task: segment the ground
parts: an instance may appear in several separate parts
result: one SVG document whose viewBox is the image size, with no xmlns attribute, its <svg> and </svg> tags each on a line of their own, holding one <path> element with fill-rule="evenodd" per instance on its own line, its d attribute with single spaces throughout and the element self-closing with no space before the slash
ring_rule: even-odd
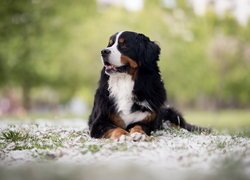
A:
<svg viewBox="0 0 250 180">
<path fill-rule="evenodd" d="M 88 134 L 87 123 L 83 119 L 60 120 L 54 121 L 42 119 L 33 121 L 18 121 L 0 120 L 0 179 L 80 179 L 89 179 L 93 180 L 98 179 L 135 179 L 139 180 L 156 179 L 227 179 L 235 179 L 239 180 L 250 179 L 250 138 L 246 136 L 236 135 L 231 135 L 215 131 L 211 135 L 190 133 L 184 130 L 166 126 L 166 130 L 156 132 L 146 141 L 133 142 L 132 140 L 119 142 L 110 140 L 100 139 L 99 140 L 90 138 Z"/>
</svg>

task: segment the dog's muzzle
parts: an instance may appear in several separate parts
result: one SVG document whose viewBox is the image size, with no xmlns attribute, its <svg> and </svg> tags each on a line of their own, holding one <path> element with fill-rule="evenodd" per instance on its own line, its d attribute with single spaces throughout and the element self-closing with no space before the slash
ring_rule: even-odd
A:
<svg viewBox="0 0 250 180">
<path fill-rule="evenodd" d="M 111 53 L 111 51 L 110 50 L 105 48 L 106 49 L 101 50 L 101 55 L 103 58 L 108 57 Z"/>
</svg>

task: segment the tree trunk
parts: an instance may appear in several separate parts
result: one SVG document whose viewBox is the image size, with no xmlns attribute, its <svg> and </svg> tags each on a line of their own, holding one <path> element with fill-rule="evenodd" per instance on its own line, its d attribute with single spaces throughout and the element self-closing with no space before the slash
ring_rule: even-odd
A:
<svg viewBox="0 0 250 180">
<path fill-rule="evenodd" d="M 26 83 L 24 83 L 22 87 L 23 104 L 24 109 L 27 111 L 29 111 L 31 108 L 31 87 Z"/>
</svg>

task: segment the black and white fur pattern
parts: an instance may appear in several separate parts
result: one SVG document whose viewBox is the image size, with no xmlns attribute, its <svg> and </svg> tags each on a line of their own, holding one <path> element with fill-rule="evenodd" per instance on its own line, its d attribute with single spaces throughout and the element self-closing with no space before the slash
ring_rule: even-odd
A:
<svg viewBox="0 0 250 180">
<path fill-rule="evenodd" d="M 149 115 L 149 112 L 145 112 L 139 111 L 131 112 L 131 109 L 133 105 L 133 92 L 134 82 L 131 78 L 131 76 L 126 73 L 114 73 L 116 74 L 111 74 L 108 83 L 109 87 L 110 97 L 113 97 L 115 102 L 116 108 L 116 110 L 120 116 L 123 120 L 126 126 L 126 128 L 129 124 L 137 122 L 143 119 L 148 115 Z"/>
<path fill-rule="evenodd" d="M 119 138 L 123 135 L 127 135 L 137 133 L 150 135 L 151 132 L 163 128 L 163 122 L 168 121 L 189 131 L 204 131 L 208 129 L 202 128 L 190 124 L 185 121 L 182 115 L 173 108 L 169 107 L 167 101 L 167 96 L 163 81 L 161 79 L 160 71 L 157 62 L 159 60 L 160 48 L 157 44 L 144 35 L 134 32 L 124 31 L 112 35 L 106 48 L 101 51 L 102 61 L 104 66 L 102 70 L 98 88 L 96 92 L 93 108 L 89 120 L 90 136 L 96 138 L 110 138 L 114 139 Z"/>
<path fill-rule="evenodd" d="M 116 37 L 115 41 L 112 46 L 106 48 L 106 50 L 110 50 L 111 52 L 109 56 L 109 63 L 113 65 L 118 67 L 123 65 L 125 64 L 122 64 L 120 60 L 121 56 L 121 52 L 117 49 L 118 44 L 118 40 L 120 36 L 122 33 L 123 32 L 119 32 L 117 35 L 117 39 Z"/>
</svg>

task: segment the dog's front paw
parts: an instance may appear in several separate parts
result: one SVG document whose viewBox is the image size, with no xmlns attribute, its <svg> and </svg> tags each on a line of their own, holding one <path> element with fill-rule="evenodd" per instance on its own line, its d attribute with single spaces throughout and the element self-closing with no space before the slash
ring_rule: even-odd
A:
<svg viewBox="0 0 250 180">
<path fill-rule="evenodd" d="M 150 138 L 145 134 L 143 133 L 133 132 L 135 133 L 131 133 L 130 136 L 131 137 L 133 141 L 146 141 Z"/>
<path fill-rule="evenodd" d="M 118 127 L 118 128 L 111 129 L 105 133 L 103 137 L 105 138 L 109 138 L 113 140 L 118 140 L 121 139 L 119 138 L 124 139 L 124 137 L 122 137 L 130 134 L 125 130 L 121 128 Z"/>
<path fill-rule="evenodd" d="M 131 137 L 127 135 L 121 135 L 121 136 L 115 139 L 114 140 L 118 142 L 126 142 L 134 140 L 131 138 L 133 137 Z"/>
</svg>

